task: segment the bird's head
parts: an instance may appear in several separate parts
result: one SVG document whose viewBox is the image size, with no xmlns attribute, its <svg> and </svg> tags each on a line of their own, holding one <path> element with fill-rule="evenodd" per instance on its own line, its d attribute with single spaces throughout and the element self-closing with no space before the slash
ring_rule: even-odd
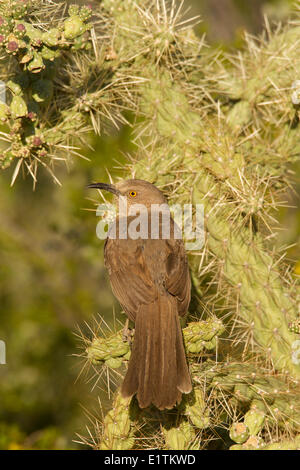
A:
<svg viewBox="0 0 300 470">
<path fill-rule="evenodd" d="M 167 200 L 161 191 L 152 184 L 146 181 L 137 179 L 131 179 L 127 180 L 122 180 L 115 184 L 97 183 L 90 184 L 86 187 L 91 188 L 95 188 L 107 191 L 112 192 L 116 198 L 121 197 L 126 198 L 128 208 L 134 204 L 141 204 L 147 207 L 147 209 L 151 208 L 151 204 L 166 204 Z"/>
</svg>

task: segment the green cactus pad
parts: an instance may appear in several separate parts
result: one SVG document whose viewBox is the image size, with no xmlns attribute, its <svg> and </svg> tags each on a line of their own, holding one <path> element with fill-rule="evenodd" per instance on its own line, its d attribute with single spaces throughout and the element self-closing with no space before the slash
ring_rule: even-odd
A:
<svg viewBox="0 0 300 470">
<path fill-rule="evenodd" d="M 24 117 L 27 115 L 28 111 L 27 105 L 25 101 L 21 96 L 17 95 L 15 95 L 12 100 L 10 106 L 11 115 L 13 119 L 16 119 Z"/>
<path fill-rule="evenodd" d="M 180 424 L 175 427 L 167 428 L 163 428 L 163 433 L 165 440 L 166 448 L 172 450 L 184 450 L 189 449 L 193 440 L 195 437 L 195 433 L 193 428 L 189 422 L 183 420 Z"/>
</svg>

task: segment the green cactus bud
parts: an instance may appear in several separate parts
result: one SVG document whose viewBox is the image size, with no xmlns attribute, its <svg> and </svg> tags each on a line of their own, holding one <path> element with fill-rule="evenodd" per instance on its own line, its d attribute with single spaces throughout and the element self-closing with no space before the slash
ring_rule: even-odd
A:
<svg viewBox="0 0 300 470">
<path fill-rule="evenodd" d="M 184 410 L 185 415 L 189 417 L 190 420 L 194 426 L 200 429 L 204 429 L 210 427 L 210 410 L 207 408 L 203 392 L 200 388 L 194 388 L 193 392 L 187 395 Z"/>
<path fill-rule="evenodd" d="M 27 74 L 25 73 L 19 73 L 12 79 L 8 81 L 7 82 L 7 86 L 11 92 L 15 95 L 23 95 L 29 84 L 29 80 Z"/>
<path fill-rule="evenodd" d="M 90 345 L 86 350 L 88 359 L 93 363 L 96 364 L 100 362 L 108 361 L 113 358 L 122 358 L 129 353 L 130 355 L 130 349 L 129 345 L 122 340 L 122 331 L 107 337 L 101 337 L 93 339 Z M 116 363 L 112 362 L 112 364 L 118 364 Z"/>
<path fill-rule="evenodd" d="M 25 17 L 28 12 L 28 8 L 26 3 L 18 1 L 20 2 L 14 1 L 12 7 L 12 17 L 15 19 L 21 19 Z"/>
<path fill-rule="evenodd" d="M 123 359 L 128 360 L 130 359 L 131 353 L 130 348 L 127 353 L 123 356 Z"/>
<path fill-rule="evenodd" d="M 199 342 L 194 342 L 190 343 L 186 342 L 186 346 L 187 352 L 194 354 L 198 354 L 203 351 L 204 347 L 204 342 L 202 341 L 197 341 Z"/>
<path fill-rule="evenodd" d="M 123 360 L 119 358 L 109 358 L 109 359 L 105 361 L 105 365 L 113 369 L 117 369 L 122 366 L 123 362 Z"/>
<path fill-rule="evenodd" d="M 110 410 L 104 419 L 103 426 L 103 435 L 99 447 L 100 450 L 127 450 L 132 448 L 134 444 L 134 437 L 131 425 L 130 414 L 131 409 L 130 404 L 130 399 L 125 399 L 118 395 L 117 395 L 114 401 L 112 410 Z"/>
<path fill-rule="evenodd" d="M 214 336 L 222 334 L 224 330 L 224 326 L 220 320 L 216 318 L 213 318 L 206 321 L 192 322 L 183 330 L 184 336 L 187 341 L 194 342 L 198 341 L 200 339 L 206 341 L 210 341 Z"/>
<path fill-rule="evenodd" d="M 289 323 L 288 328 L 290 329 L 288 330 L 294 333 L 299 334 L 300 334 L 300 318 L 299 318 L 294 321 Z"/>
<path fill-rule="evenodd" d="M 8 119 L 10 114 L 10 110 L 8 106 L 4 103 L 0 101 L 0 122 L 3 123 L 7 121 Z"/>
<path fill-rule="evenodd" d="M 27 70 L 33 73 L 38 73 L 45 69 L 45 65 L 42 58 L 41 54 L 34 52 L 33 54 L 33 58 L 26 66 Z"/>
<path fill-rule="evenodd" d="M 211 350 L 215 349 L 217 344 L 216 337 L 215 337 L 210 341 L 203 341 L 202 343 L 205 349 L 210 350 Z"/>
<path fill-rule="evenodd" d="M 13 119 L 16 119 L 24 117 L 27 115 L 28 111 L 27 105 L 25 101 L 21 96 L 17 95 L 14 95 L 10 107 L 11 115 Z"/>
<path fill-rule="evenodd" d="M 229 435 L 231 439 L 232 440 L 238 444 L 242 444 L 248 440 L 249 436 L 249 432 L 245 424 L 241 422 L 236 422 L 231 425 L 229 432 Z"/>
<path fill-rule="evenodd" d="M 259 411 L 258 410 L 263 413 L 266 414 L 268 409 L 267 404 L 263 401 L 255 398 L 255 399 L 252 400 L 251 405 L 251 409 Z"/>
<path fill-rule="evenodd" d="M 221 321 L 217 318 L 213 318 L 206 321 L 192 322 L 185 328 L 183 330 L 183 334 L 186 346 L 187 351 L 191 353 L 200 353 L 205 346 L 208 349 L 213 349 L 215 346 L 215 339 L 213 342 L 214 337 L 220 335 L 224 332 L 224 327 Z"/>
<path fill-rule="evenodd" d="M 59 43 L 61 37 L 61 33 L 58 28 L 53 28 L 48 31 L 43 33 L 42 36 L 42 40 L 45 45 L 51 47 L 57 46 Z"/>
<path fill-rule="evenodd" d="M 30 23 L 22 21 L 22 24 L 24 24 L 26 29 L 26 35 L 29 38 L 30 42 L 35 41 L 42 40 L 43 34 L 40 30 L 36 28 Z"/>
<path fill-rule="evenodd" d="M 82 6 L 79 13 L 80 18 L 81 18 L 84 22 L 90 19 L 92 14 L 92 10 L 90 6 Z"/>
<path fill-rule="evenodd" d="M 64 35 L 67 40 L 71 40 L 83 34 L 86 30 L 86 26 L 82 20 L 78 15 L 75 15 L 65 20 L 64 25 Z"/>
<path fill-rule="evenodd" d="M 242 402 L 246 402 L 246 403 L 252 399 L 254 395 L 254 392 L 248 384 L 242 383 L 238 383 L 240 384 L 235 385 L 234 389 L 234 393 L 238 400 Z"/>
<path fill-rule="evenodd" d="M 173 450 L 185 450 L 189 448 L 191 444 L 195 437 L 195 433 L 193 428 L 189 422 L 183 420 L 180 424 L 175 427 L 168 428 L 170 429 L 163 428 L 163 432 L 165 439 L 165 443 L 167 448 Z"/>
<path fill-rule="evenodd" d="M 86 49 L 86 46 L 90 43 L 88 42 L 89 38 L 89 35 L 86 31 L 84 34 L 75 38 L 73 44 L 72 49 L 77 50 L 82 49 Z"/>
<path fill-rule="evenodd" d="M 20 58 L 20 63 L 22 64 L 26 64 L 32 60 L 34 55 L 33 51 L 34 50 L 30 48 L 26 48 L 26 49 L 21 59 Z"/>
<path fill-rule="evenodd" d="M 260 410 L 251 408 L 245 415 L 244 418 L 244 423 L 249 431 L 250 436 L 255 436 L 262 430 L 265 420 L 265 413 Z"/>
<path fill-rule="evenodd" d="M 56 60 L 54 59 L 60 56 L 60 51 L 58 50 L 54 50 L 44 45 L 42 47 L 40 52 L 43 59 L 51 61 L 52 61 Z"/>
<path fill-rule="evenodd" d="M 68 12 L 69 16 L 73 16 L 78 15 L 79 11 L 79 6 L 75 4 L 71 4 L 69 7 Z"/>
<path fill-rule="evenodd" d="M 0 152 L 0 167 L 1 169 L 5 169 L 9 167 L 14 158 L 13 154 L 10 152 L 4 152 L 2 155 Z"/>
<path fill-rule="evenodd" d="M 41 79 L 33 82 L 31 87 L 32 93 L 32 97 L 35 101 L 39 103 L 41 102 L 45 102 L 49 101 L 52 96 L 53 92 L 53 82 L 49 80 L 45 79 Z"/>
<path fill-rule="evenodd" d="M 14 22 L 10 19 L 3 16 L 0 16 L 0 34 L 6 36 L 12 31 L 14 24 Z"/>
</svg>

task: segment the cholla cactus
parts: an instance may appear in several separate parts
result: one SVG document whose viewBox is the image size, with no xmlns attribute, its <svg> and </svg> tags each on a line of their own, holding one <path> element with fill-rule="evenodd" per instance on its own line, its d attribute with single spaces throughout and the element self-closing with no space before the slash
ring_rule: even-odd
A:
<svg viewBox="0 0 300 470">
<path fill-rule="evenodd" d="M 297 289 L 279 251 L 271 245 L 274 229 L 273 213 L 282 203 L 283 194 L 291 183 L 289 167 L 300 156 L 298 87 L 300 63 L 297 45 L 300 37 L 299 14 L 295 13 L 292 23 L 268 31 L 268 39 L 257 40 L 247 37 L 247 47 L 236 60 L 230 56 L 223 61 L 214 51 L 209 52 L 193 31 L 193 22 L 182 19 L 183 3 L 176 7 L 175 1 L 155 0 L 103 0 L 92 18 L 88 7 L 71 6 L 66 17 L 63 4 L 53 6 L 51 1 L 29 2 L 8 1 L 0 4 L 0 48 L 7 65 L 6 82 L 9 93 L 8 103 L 0 105 L 0 119 L 9 129 L 4 136 L 7 146 L 2 152 L 1 165 L 5 167 L 17 161 L 13 180 L 23 163 L 35 180 L 37 164 L 44 165 L 62 147 L 70 150 L 73 134 L 84 137 L 92 127 L 98 133 L 110 126 L 126 122 L 125 110 L 133 114 L 132 133 L 136 151 L 126 173 L 153 182 L 165 192 L 171 202 L 204 204 L 206 237 L 203 249 L 189 253 L 189 257 L 195 295 L 191 314 L 183 331 L 195 389 L 175 410 L 163 413 L 153 409 L 131 414 L 128 403 L 116 395 L 113 406 L 104 419 L 95 439 L 95 448 L 123 449 L 144 447 L 173 448 L 206 448 L 216 434 L 221 432 L 225 448 L 269 448 L 277 445 L 278 437 L 288 438 L 292 449 L 297 446 L 300 420 L 299 398 L 300 361 L 296 358 L 294 345 L 298 335 Z M 114 386 L 120 382 L 131 350 L 119 331 L 106 337 L 96 337 L 89 343 L 85 353 L 94 368 L 117 371 Z M 51 6 L 46 21 L 40 22 L 45 8 Z"/>
<path fill-rule="evenodd" d="M 106 0 L 102 3 L 109 27 L 114 32 L 113 43 L 109 44 L 111 65 L 122 75 L 129 74 L 143 78 L 132 96 L 137 119 L 133 127 L 138 154 L 129 169 L 133 175 L 153 182 L 166 191 L 171 202 L 203 203 L 205 210 L 206 239 L 204 249 L 189 256 L 195 289 L 206 305 L 204 316 L 200 321 L 201 304 L 197 306 L 193 318 L 183 330 L 186 348 L 193 373 L 194 392 L 178 407 L 175 422 L 171 411 L 157 417 L 163 428 L 148 429 L 148 440 L 162 448 L 202 448 L 208 445 L 215 428 L 224 430 L 229 448 L 267 448 L 274 436 L 299 433 L 300 416 L 298 380 L 300 376 L 300 366 L 293 354 L 298 322 L 296 289 L 288 272 L 282 266 L 283 261 L 270 246 L 269 237 L 273 230 L 272 211 L 280 206 L 283 193 L 289 183 L 289 165 L 300 155 L 297 134 L 298 112 L 295 81 L 300 73 L 300 63 L 295 42 L 300 36 L 299 27 L 294 23 L 269 34 L 268 41 L 255 42 L 247 37 L 248 49 L 240 57 L 238 64 L 230 67 L 202 48 L 203 42 L 195 37 L 190 25 L 182 20 L 174 2 L 139 2 Z M 134 425 L 142 422 L 140 416 Z"/>
</svg>

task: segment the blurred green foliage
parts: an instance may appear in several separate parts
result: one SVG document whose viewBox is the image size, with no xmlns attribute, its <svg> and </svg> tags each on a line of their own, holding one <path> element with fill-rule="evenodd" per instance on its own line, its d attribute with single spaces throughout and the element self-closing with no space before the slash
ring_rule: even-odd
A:
<svg viewBox="0 0 300 470">
<path fill-rule="evenodd" d="M 56 173 L 64 185 L 54 185 L 48 174 L 40 170 L 38 186 L 33 193 L 31 178 L 19 179 L 13 189 L 9 187 L 13 169 L 2 173 L 0 181 L 0 304 L 1 308 L 0 339 L 5 341 L 7 350 L 6 365 L 0 365 L 0 449 L 59 449 L 76 447 L 76 433 L 82 431 L 86 423 L 81 405 L 91 409 L 96 399 L 96 393 L 91 393 L 92 384 L 80 379 L 75 383 L 82 366 L 80 359 L 71 356 L 80 352 L 80 341 L 74 336 L 79 327 L 89 335 L 85 322 L 91 324 L 91 318 L 99 311 L 109 324 L 112 318 L 113 307 L 119 312 L 119 306 L 112 296 L 103 263 L 103 243 L 98 240 L 95 232 L 97 220 L 94 213 L 86 210 L 94 207 L 93 202 L 85 198 L 96 198 L 85 190 L 85 185 L 90 181 L 108 181 L 107 168 L 116 176 L 126 161 L 124 154 L 131 149 L 129 128 L 125 127 L 110 137 L 98 138 L 91 136 L 91 143 L 95 150 L 83 149 L 85 156 L 92 160 L 77 159 L 73 161 L 68 169 L 60 168 Z M 193 0 L 192 12 L 205 14 L 206 21 L 200 24 L 199 31 L 207 30 L 209 41 L 214 44 L 222 42 L 224 48 L 240 46 L 242 28 L 248 28 L 252 33 L 261 30 L 263 7 L 273 15 L 278 14 L 279 5 L 284 16 L 288 2 L 262 2 L 257 0 L 250 6 L 249 2 L 233 1 L 201 1 Z M 282 233 L 281 240 L 286 240 L 287 244 L 298 243 L 300 235 L 300 212 L 295 209 L 285 209 L 280 216 L 284 224 L 289 230 Z M 294 247 L 291 251 L 293 258 L 300 256 L 299 249 Z M 295 205 L 295 199 L 289 195 L 290 203 Z"/>
<path fill-rule="evenodd" d="M 48 175 L 41 173 L 38 186 L 33 193 L 31 179 L 20 179 L 14 188 L 10 188 L 10 171 L 1 176 L 0 187 L 0 302 L 1 308 L 0 339 L 5 341 L 7 350 L 6 365 L 0 365 L 1 386 L 0 391 L 0 448 L 6 448 L 15 442 L 26 447 L 31 435 L 37 436 L 38 444 L 34 441 L 34 446 L 47 448 L 49 442 L 51 447 L 70 447 L 75 434 L 84 426 L 83 412 L 79 404 L 86 405 L 91 387 L 82 381 L 75 382 L 82 364 L 78 358 L 72 356 L 80 345 L 74 334 L 78 331 L 77 324 L 83 330 L 87 330 L 84 320 L 91 324 L 91 317 L 98 312 L 109 321 L 114 303 L 117 312 L 119 307 L 112 297 L 103 264 L 103 242 L 97 239 L 95 230 L 97 221 L 95 213 L 83 209 L 93 209 L 94 204 L 85 198 L 92 196 L 84 189 L 87 183 L 94 180 L 107 180 L 106 167 L 111 168 L 115 159 L 124 160 L 119 151 L 128 147 L 128 130 L 124 128 L 120 134 L 94 142 L 93 164 L 79 158 L 68 171 L 60 169 L 60 179 L 64 181 L 62 187 L 53 184 Z"/>
</svg>

